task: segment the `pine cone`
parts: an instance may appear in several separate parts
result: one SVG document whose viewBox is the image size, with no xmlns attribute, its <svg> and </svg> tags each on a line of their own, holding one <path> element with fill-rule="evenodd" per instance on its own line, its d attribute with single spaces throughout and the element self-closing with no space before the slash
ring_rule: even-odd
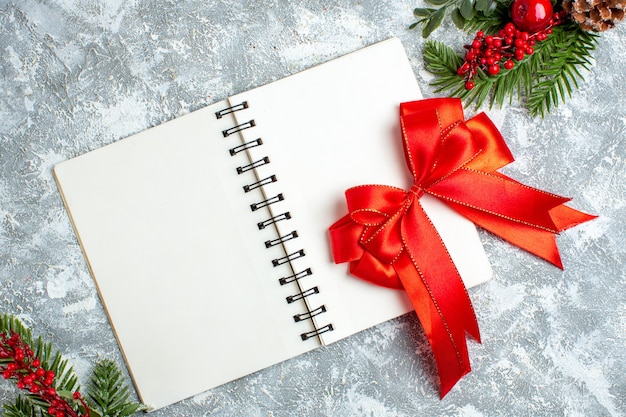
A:
<svg viewBox="0 0 626 417">
<path fill-rule="evenodd" d="M 626 0 L 563 0 L 563 9 L 570 15 L 572 19 L 578 23 L 583 30 L 601 32 L 614 27 L 616 22 L 620 21 L 624 18 L 626 6 Z"/>
</svg>

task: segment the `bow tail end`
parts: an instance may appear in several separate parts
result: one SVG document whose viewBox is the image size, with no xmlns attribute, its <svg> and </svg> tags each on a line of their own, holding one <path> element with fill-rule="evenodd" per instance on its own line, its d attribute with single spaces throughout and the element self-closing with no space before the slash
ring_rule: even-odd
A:
<svg viewBox="0 0 626 417">
<path fill-rule="evenodd" d="M 560 232 L 583 223 L 597 218 L 598 216 L 585 213 L 564 205 L 560 205 L 550 210 L 550 216 Z"/>
<path fill-rule="evenodd" d="M 460 317 L 444 317 L 440 305 L 433 299 L 433 295 L 428 286 L 423 283 L 409 256 L 403 255 L 393 264 L 401 280 L 427 337 L 434 357 L 440 382 L 440 397 L 444 397 L 462 377 L 471 371 L 469 356 L 466 337 L 466 333 L 470 334 L 475 340 L 480 340 L 480 336 L 477 323 L 474 316 L 464 319 Z"/>
</svg>

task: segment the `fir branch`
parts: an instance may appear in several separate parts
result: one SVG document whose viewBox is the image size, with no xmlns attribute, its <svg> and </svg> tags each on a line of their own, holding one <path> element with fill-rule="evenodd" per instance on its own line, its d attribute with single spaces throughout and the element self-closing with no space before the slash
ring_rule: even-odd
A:
<svg viewBox="0 0 626 417">
<path fill-rule="evenodd" d="M 457 68 L 462 64 L 463 60 L 454 50 L 443 43 L 438 41 L 429 40 L 425 42 L 424 51 L 424 60 L 426 65 L 426 69 L 432 73 L 441 76 L 456 74 Z"/>
<path fill-rule="evenodd" d="M 461 97 L 464 91 L 464 79 L 457 74 L 457 68 L 462 64 L 463 60 L 454 50 L 443 43 L 438 41 L 428 40 L 425 44 L 423 54 L 426 69 L 438 77 L 430 84 L 436 87 L 435 93 L 443 92 L 447 92 L 452 96 Z"/>
<path fill-rule="evenodd" d="M 104 360 L 97 363 L 92 373 L 91 383 L 87 391 L 89 401 L 93 408 L 99 412 L 102 416 L 117 417 L 127 416 L 146 409 L 143 405 L 130 401 L 130 391 L 128 386 L 124 384 L 121 371 L 117 367 L 113 361 L 108 360 Z"/>
<path fill-rule="evenodd" d="M 3 406 L 4 410 L 3 417 L 43 417 L 44 415 L 41 409 L 34 407 L 30 400 L 20 395 L 18 396 L 13 404 L 4 404 Z"/>
<path fill-rule="evenodd" d="M 583 30 L 577 25 L 571 24 L 555 28 L 552 35 L 544 42 L 537 56 L 536 80 L 531 91 L 527 96 L 527 106 L 531 114 L 544 116 L 572 95 L 573 91 L 579 87 L 579 83 L 583 78 L 579 68 L 589 70 L 593 61 L 592 52 L 597 44 L 597 35 Z"/>
</svg>

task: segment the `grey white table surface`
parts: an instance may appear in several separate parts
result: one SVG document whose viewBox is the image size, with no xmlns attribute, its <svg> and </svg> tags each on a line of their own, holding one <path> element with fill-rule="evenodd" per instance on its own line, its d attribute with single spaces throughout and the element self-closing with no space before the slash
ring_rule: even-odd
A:
<svg viewBox="0 0 626 417">
<path fill-rule="evenodd" d="M 0 12 L 0 312 L 15 314 L 70 359 L 84 384 L 94 361 L 105 356 L 125 366 L 52 176 L 52 165 L 238 93 L 277 79 L 392 36 L 401 38 L 426 97 L 435 96 L 421 58 L 424 42 L 417 32 L 407 30 L 414 7 L 423 5 L 422 0 L 386 1 L 126 1 L 66 0 L 1 2 Z M 485 109 L 503 133 L 517 160 L 505 171 L 520 181 L 574 198 L 572 206 L 601 216 L 596 220 L 563 233 L 558 239 L 565 265 L 564 272 L 482 231 L 481 237 L 495 272 L 494 280 L 469 291 L 481 325 L 483 344 L 468 342 L 473 369 L 444 400 L 439 400 L 434 368 L 419 323 L 409 315 L 152 413 L 156 416 L 562 416 L 626 416 L 626 166 L 626 23 L 602 35 L 594 64 L 574 97 L 544 119 L 532 118 L 516 103 L 499 110 Z M 446 22 L 433 36 L 459 49 L 468 37 Z M 172 333 L 172 356 L 162 360 L 203 360 L 185 357 L 185 340 L 178 340 L 174 328 Z M 12 401 L 17 390 L 4 381 L 0 385 L 0 401 Z"/>
</svg>

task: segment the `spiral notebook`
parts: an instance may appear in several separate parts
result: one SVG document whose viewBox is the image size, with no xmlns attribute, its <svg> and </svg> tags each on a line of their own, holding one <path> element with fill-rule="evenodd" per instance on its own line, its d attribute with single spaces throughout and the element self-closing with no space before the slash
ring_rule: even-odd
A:
<svg viewBox="0 0 626 417">
<path fill-rule="evenodd" d="M 54 173 L 69 214 L 105 308 L 141 400 L 155 410 L 412 311 L 404 292 L 378 287 L 350 276 L 346 266 L 333 264 L 327 228 L 345 213 L 344 190 L 356 184 L 377 183 L 407 187 L 411 181 L 403 159 L 398 120 L 399 103 L 422 97 L 401 42 L 393 38 L 212 105 L 55 166 Z M 492 272 L 473 225 L 426 195 L 421 201 L 441 234 L 468 288 L 490 278 Z"/>
</svg>

